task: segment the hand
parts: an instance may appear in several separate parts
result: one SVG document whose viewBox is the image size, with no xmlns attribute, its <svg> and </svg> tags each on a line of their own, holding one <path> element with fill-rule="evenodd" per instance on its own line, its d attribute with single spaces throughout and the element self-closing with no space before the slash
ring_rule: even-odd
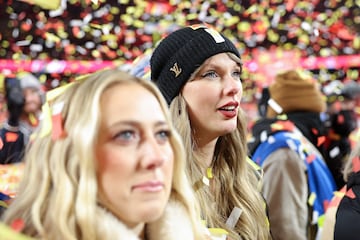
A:
<svg viewBox="0 0 360 240">
<path fill-rule="evenodd" d="M 18 126 L 20 117 L 22 113 L 25 102 L 25 99 L 22 91 L 21 88 L 15 87 L 11 88 L 10 88 L 7 94 L 7 103 L 9 115 L 9 119 L 8 122 L 10 126 Z"/>
</svg>

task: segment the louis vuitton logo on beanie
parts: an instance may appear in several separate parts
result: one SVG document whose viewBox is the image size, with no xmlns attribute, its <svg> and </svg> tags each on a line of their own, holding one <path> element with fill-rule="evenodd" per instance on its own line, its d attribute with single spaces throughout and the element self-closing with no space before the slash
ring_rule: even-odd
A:
<svg viewBox="0 0 360 240">
<path fill-rule="evenodd" d="M 170 68 L 170 72 L 171 71 L 175 73 L 175 77 L 178 77 L 182 71 L 182 70 L 178 65 L 176 62 L 173 66 L 173 67 Z"/>
</svg>

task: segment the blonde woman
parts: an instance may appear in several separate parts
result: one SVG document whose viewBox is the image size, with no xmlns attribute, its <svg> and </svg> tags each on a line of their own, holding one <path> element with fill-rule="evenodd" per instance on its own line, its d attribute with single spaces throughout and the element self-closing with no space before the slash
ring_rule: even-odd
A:
<svg viewBox="0 0 360 240">
<path fill-rule="evenodd" d="M 150 60 L 151 70 L 151 78 L 157 85 L 166 99 L 171 111 L 176 127 L 183 139 L 188 157 L 187 172 L 192 182 L 201 209 L 202 217 L 210 231 L 215 234 L 223 233 L 223 238 L 232 239 L 271 239 L 267 219 L 264 200 L 259 192 L 259 174 L 247 159 L 246 132 L 246 122 L 240 104 L 242 93 L 242 86 L 240 76 L 242 69 L 239 52 L 231 41 L 213 29 L 203 26 L 191 26 L 177 30 L 162 40 L 154 51 Z"/>
<path fill-rule="evenodd" d="M 151 82 L 139 79 L 117 70 L 105 70 L 68 85 L 62 94 L 50 103 L 52 121 L 44 123 L 26 153 L 26 167 L 19 192 L 14 201 L 6 211 L 3 219 L 8 226 L 20 221 L 23 225 L 21 233 L 35 238 L 46 239 L 84 239 L 88 240 L 95 239 L 141 239 L 160 240 L 206 239 L 199 223 L 193 199 L 192 189 L 183 173 L 185 168 L 184 151 L 179 137 L 173 127 L 166 103 L 158 90 Z"/>
</svg>

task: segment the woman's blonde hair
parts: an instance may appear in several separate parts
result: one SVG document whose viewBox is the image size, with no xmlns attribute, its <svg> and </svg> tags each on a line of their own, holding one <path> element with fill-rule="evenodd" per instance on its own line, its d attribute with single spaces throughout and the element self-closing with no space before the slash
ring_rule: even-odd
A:
<svg viewBox="0 0 360 240">
<path fill-rule="evenodd" d="M 352 173 L 354 173 L 353 168 L 353 161 L 358 161 L 358 157 L 360 157 L 360 141 L 358 141 L 354 146 L 350 153 L 346 158 L 343 171 L 343 177 L 345 182 L 348 182 L 349 178 Z"/>
<path fill-rule="evenodd" d="M 193 138 L 191 124 L 187 110 L 187 105 L 185 100 L 180 93 L 171 103 L 170 108 L 176 127 L 183 139 L 184 144 L 187 151 L 187 173 L 195 188 L 203 219 L 209 228 L 221 228 L 226 229 L 229 233 L 230 239 L 239 239 L 239 235 L 242 239 L 254 239 L 258 240 L 267 239 L 271 239 L 267 219 L 265 208 L 265 202 L 260 193 L 258 186 L 259 179 L 257 174 L 253 167 L 247 161 L 247 153 L 246 134 L 247 128 L 245 116 L 241 108 L 239 111 L 236 130 L 219 138 L 216 144 L 213 162 L 211 167 L 215 186 L 210 188 L 205 185 L 198 187 L 198 183 L 203 179 L 205 167 L 202 158 L 196 151 L 196 140 Z M 225 223 L 235 206 L 243 210 L 240 217 L 234 228 L 229 228 Z M 229 57 L 240 64 L 240 59 L 233 54 L 228 53 Z"/>
<path fill-rule="evenodd" d="M 167 105 L 161 94 L 152 82 L 140 79 L 118 70 L 105 70 L 91 75 L 73 83 L 66 89 L 64 93 L 54 100 L 51 105 L 62 103 L 63 107 L 61 114 L 63 126 L 66 136 L 55 140 L 52 139 L 51 133 L 45 136 L 38 134 L 29 147 L 25 156 L 26 166 L 18 194 L 13 202 L 4 214 L 4 220 L 8 225 L 20 218 L 25 224 L 23 231 L 26 235 L 48 239 L 97 239 L 101 237 L 96 231 L 98 225 L 103 223 L 97 221 L 96 210 L 99 204 L 98 188 L 96 176 L 96 163 L 94 151 L 100 129 L 100 122 L 102 118 L 100 106 L 100 100 L 105 90 L 119 84 L 138 84 L 146 89 L 156 97 L 161 107 L 171 131 L 170 141 L 174 154 L 174 172 L 173 176 L 171 198 L 183 204 L 191 220 L 196 239 L 201 239 L 197 221 L 200 217 L 197 213 L 192 189 L 184 173 L 185 169 L 185 158 L 184 149 L 180 138 L 174 129 Z"/>
</svg>

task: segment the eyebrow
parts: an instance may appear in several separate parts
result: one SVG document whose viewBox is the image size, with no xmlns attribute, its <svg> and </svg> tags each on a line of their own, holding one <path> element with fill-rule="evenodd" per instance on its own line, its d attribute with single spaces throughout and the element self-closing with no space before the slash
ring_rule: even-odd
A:
<svg viewBox="0 0 360 240">
<path fill-rule="evenodd" d="M 220 64 L 208 63 L 210 64 L 204 65 L 199 69 L 199 72 L 203 71 L 204 69 L 208 70 L 209 69 L 214 69 L 223 68 L 218 65 Z M 235 65 L 232 67 L 237 68 L 239 67 L 241 72 L 242 72 L 243 68 L 242 69 L 242 64 L 235 62 L 234 61 Z"/>
<path fill-rule="evenodd" d="M 142 125 L 142 123 L 138 121 L 134 120 L 123 120 L 125 121 L 119 120 L 121 121 L 117 121 L 109 125 L 110 127 L 124 125 L 133 126 L 138 127 Z M 153 125 L 155 127 L 167 126 L 169 124 L 164 120 L 158 120 L 160 121 L 156 121 Z"/>
</svg>

